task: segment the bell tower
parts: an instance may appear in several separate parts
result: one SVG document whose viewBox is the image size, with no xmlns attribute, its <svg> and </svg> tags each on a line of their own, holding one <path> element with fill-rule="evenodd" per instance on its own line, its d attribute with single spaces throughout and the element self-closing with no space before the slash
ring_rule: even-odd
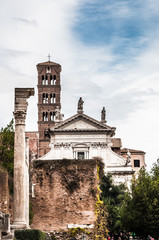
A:
<svg viewBox="0 0 159 240">
<path fill-rule="evenodd" d="M 61 109 L 61 101 L 60 97 L 61 89 L 60 75 L 61 69 L 61 65 L 50 61 L 50 55 L 49 57 L 49 61 L 37 64 L 38 78 L 38 86 L 37 84 L 38 90 L 38 121 L 39 143 L 39 157 L 40 157 L 47 153 L 50 149 L 49 145 L 50 141 L 48 137 L 46 136 L 45 131 L 54 126 L 55 124 L 55 116 L 56 108 Z"/>
</svg>

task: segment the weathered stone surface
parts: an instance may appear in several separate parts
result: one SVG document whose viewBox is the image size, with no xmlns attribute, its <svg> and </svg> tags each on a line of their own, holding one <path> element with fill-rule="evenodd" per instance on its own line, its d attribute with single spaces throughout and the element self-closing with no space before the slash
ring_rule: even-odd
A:
<svg viewBox="0 0 159 240">
<path fill-rule="evenodd" d="M 26 219 L 27 211 L 28 213 L 28 208 L 29 200 L 25 198 L 29 198 L 29 195 L 27 194 L 28 190 L 29 183 L 28 176 L 28 163 L 26 157 L 26 152 L 25 131 L 25 121 L 28 103 L 27 104 L 27 100 L 30 96 L 34 95 L 34 89 L 32 88 L 16 88 L 15 91 L 15 106 L 14 110 L 15 124 L 15 130 L 14 151 L 14 204 L 13 221 L 13 225 L 16 227 L 18 224 L 20 229 L 26 226 L 28 226 L 28 219 Z"/>
<path fill-rule="evenodd" d="M 68 224 L 73 224 L 88 225 L 94 224 L 95 216 L 95 203 L 96 199 L 97 179 L 97 168 L 95 160 L 58 160 L 54 161 L 50 160 L 40 161 L 34 161 L 34 171 L 32 181 L 34 185 L 34 194 L 35 198 L 32 198 L 33 209 L 34 215 L 33 222 L 31 227 L 50 232 L 50 231 L 62 229 L 67 229 Z"/>
<path fill-rule="evenodd" d="M 0 239 L 13 239 L 11 234 L 10 233 L 10 214 L 7 214 L 0 212 Z"/>
<path fill-rule="evenodd" d="M 2 211 L 4 213 L 8 213 L 9 209 L 9 195 L 8 180 L 8 174 L 5 170 L 1 169 L 0 170 L 0 211 Z"/>
</svg>

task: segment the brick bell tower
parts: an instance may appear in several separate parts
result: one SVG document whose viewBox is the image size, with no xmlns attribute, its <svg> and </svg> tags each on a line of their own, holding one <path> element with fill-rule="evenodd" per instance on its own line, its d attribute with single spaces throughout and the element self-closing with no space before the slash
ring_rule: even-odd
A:
<svg viewBox="0 0 159 240">
<path fill-rule="evenodd" d="M 46 136 L 46 130 L 47 130 L 55 125 L 55 121 L 56 109 L 61 109 L 61 101 L 60 97 L 61 87 L 60 79 L 61 65 L 50 61 L 50 54 L 49 57 L 49 61 L 42 63 L 37 64 L 38 78 L 38 86 L 37 84 L 38 90 L 38 121 L 39 143 L 39 157 L 43 156 L 45 154 L 50 150 L 49 143 L 50 143 L 50 139 Z"/>
</svg>

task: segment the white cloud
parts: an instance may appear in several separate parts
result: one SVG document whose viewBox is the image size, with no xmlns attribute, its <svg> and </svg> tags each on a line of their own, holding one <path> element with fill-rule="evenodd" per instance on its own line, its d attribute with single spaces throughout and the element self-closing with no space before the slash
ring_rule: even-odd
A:
<svg viewBox="0 0 159 240">
<path fill-rule="evenodd" d="M 63 69 L 61 77 L 62 83 L 62 109 L 66 117 L 76 113 L 77 102 L 80 95 L 85 99 L 84 107 L 85 113 L 100 120 L 100 112 L 103 106 L 107 107 L 108 124 L 117 127 L 117 136 L 122 138 L 125 147 L 138 148 L 147 152 L 148 159 L 155 160 L 157 155 L 159 126 L 158 125 L 159 116 L 157 109 L 159 102 L 158 94 L 159 90 L 158 77 L 159 79 L 158 58 L 159 52 L 158 35 L 155 31 L 155 38 L 151 37 L 151 41 L 147 36 L 143 36 L 137 41 L 137 46 L 147 45 L 139 50 L 134 48 L 135 54 L 127 58 L 127 62 L 121 60 L 120 56 L 113 53 L 114 42 L 108 45 L 98 46 L 89 46 L 80 42 L 73 33 L 72 28 L 80 18 L 78 8 L 84 1 L 64 0 L 66 1 L 58 0 L 30 0 L 26 1 L 16 0 L 15 1 L 7 0 L 0 3 L 0 25 L 1 29 L 0 48 L 0 64 L 1 82 L 0 97 L 2 118 L 0 120 L 0 127 L 4 126 L 11 120 L 14 103 L 14 87 L 34 87 L 36 90 L 36 96 L 29 99 L 29 104 L 27 120 L 27 130 L 33 130 L 37 129 L 37 91 L 36 87 L 37 83 L 37 78 L 36 63 L 47 61 L 48 52 L 52 55 L 51 60 L 60 63 Z M 118 15 L 125 16 L 132 13 L 128 6 L 124 5 L 119 10 Z M 150 4 L 151 10 L 156 11 L 153 4 Z"/>
</svg>

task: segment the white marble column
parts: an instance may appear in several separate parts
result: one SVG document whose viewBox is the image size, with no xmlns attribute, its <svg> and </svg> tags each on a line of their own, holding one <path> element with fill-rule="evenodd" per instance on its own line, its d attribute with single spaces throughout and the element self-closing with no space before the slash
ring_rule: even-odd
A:
<svg viewBox="0 0 159 240">
<path fill-rule="evenodd" d="M 29 138 L 25 138 L 26 148 L 25 146 L 25 151 L 26 155 L 25 156 L 25 189 L 26 195 L 25 199 L 26 197 L 25 212 L 25 216 L 27 227 L 29 227 Z"/>
<path fill-rule="evenodd" d="M 25 191 L 28 191 L 28 186 L 29 184 L 28 177 L 26 177 L 26 170 L 27 172 L 26 164 L 25 159 L 26 161 L 25 155 L 26 151 L 25 138 L 25 123 L 27 108 L 28 103 L 27 102 L 27 98 L 28 98 L 32 95 L 34 95 L 34 89 L 30 88 L 16 88 L 15 91 L 15 107 L 14 111 L 15 125 L 15 130 L 14 151 L 14 192 L 13 199 L 14 203 L 13 216 L 13 228 L 18 229 L 26 228 L 28 226 L 27 221 L 28 223 L 28 215 L 26 218 L 26 206 L 28 209 L 27 203 L 28 205 L 28 199 L 26 199 L 26 195 L 27 196 L 30 194 Z"/>
<path fill-rule="evenodd" d="M 25 124 L 21 124 L 15 124 L 15 134 L 14 153 L 14 200 L 13 219 L 13 224 L 16 225 L 26 225 L 25 216 Z M 15 115 L 15 121 L 17 120 Z M 25 115 L 24 112 L 23 115 Z"/>
</svg>

